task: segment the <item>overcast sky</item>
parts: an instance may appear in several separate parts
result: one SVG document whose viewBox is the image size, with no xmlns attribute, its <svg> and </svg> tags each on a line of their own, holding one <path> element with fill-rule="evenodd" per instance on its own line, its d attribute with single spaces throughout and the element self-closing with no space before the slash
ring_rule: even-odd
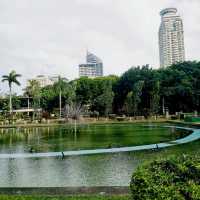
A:
<svg viewBox="0 0 200 200">
<path fill-rule="evenodd" d="M 160 18 L 159 13 L 161 9 L 168 7 L 176 7 L 184 22 L 186 56 L 186 60 L 198 60 L 200 53 L 200 0 L 98 0 L 0 0 L 0 76 L 14 70 L 23 75 L 21 79 L 23 86 L 27 79 L 40 74 L 49 75 L 55 75 L 59 74 L 71 79 L 78 77 L 78 63 L 85 63 L 86 48 L 97 55 L 104 61 L 104 75 L 115 74 L 119 75 L 132 66 L 148 64 L 156 68 L 159 66 L 158 39 L 158 30 L 160 22 Z M 1 92 L 7 91 L 6 84 L 0 83 Z"/>
</svg>

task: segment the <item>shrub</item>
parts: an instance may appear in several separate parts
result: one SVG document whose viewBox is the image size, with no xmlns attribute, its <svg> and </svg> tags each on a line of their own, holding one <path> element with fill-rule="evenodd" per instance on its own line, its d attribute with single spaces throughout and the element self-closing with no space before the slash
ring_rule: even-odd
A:
<svg viewBox="0 0 200 200">
<path fill-rule="evenodd" d="M 168 159 L 156 161 L 146 164 L 139 168 L 137 170 L 133 175 L 130 185 L 133 200 L 134 199 L 140 200 L 149 199 L 167 199 L 171 200 L 178 199 L 178 200 L 191 199 L 195 200 L 200 199 L 200 156 L 188 156 L 184 155 L 177 158 L 173 157 Z"/>
</svg>

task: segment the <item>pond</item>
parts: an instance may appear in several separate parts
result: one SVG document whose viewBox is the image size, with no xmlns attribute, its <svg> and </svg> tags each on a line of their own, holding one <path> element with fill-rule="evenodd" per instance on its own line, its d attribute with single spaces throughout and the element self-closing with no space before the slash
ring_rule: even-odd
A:
<svg viewBox="0 0 200 200">
<path fill-rule="evenodd" d="M 30 128 L 20 128 L 0 129 L 0 153 L 28 153 L 31 147 L 36 152 L 54 152 L 85 149 L 95 149 L 132 146 L 150 144 L 163 142 L 167 142 L 184 137 L 189 134 L 189 131 L 166 127 L 162 124 L 146 124 L 148 123 L 126 124 L 121 123 L 119 124 L 102 124 L 78 125 L 75 132 L 73 125 L 69 125 L 52 127 Z M 128 186 L 131 175 L 134 170 L 140 163 L 141 159 L 133 153 L 116 153 L 114 154 L 108 154 L 84 156 L 69 156 L 62 159 L 61 157 L 49 158 L 31 158 L 9 159 L 0 159 L 0 187 L 54 187 L 77 186 Z"/>
<path fill-rule="evenodd" d="M 187 131 L 174 129 L 175 128 L 167 128 L 163 126 L 147 124 L 95 124 L 91 125 L 78 125 L 75 133 L 74 129 L 74 125 L 70 125 L 53 127 L 25 128 L 20 128 L 0 129 L 0 153 L 28 153 L 32 147 L 34 152 L 58 152 L 70 150 L 94 149 L 105 148 L 130 146 L 134 146 L 164 142 L 168 142 L 183 137 L 188 134 Z"/>
</svg>

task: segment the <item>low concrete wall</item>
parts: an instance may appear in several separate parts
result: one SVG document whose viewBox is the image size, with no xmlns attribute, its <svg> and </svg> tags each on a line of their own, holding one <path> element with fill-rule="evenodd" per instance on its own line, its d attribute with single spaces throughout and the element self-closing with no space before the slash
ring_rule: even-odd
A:
<svg viewBox="0 0 200 200">
<path fill-rule="evenodd" d="M 129 187 L 44 187 L 40 188 L 0 188 L 0 195 L 58 195 L 83 195 L 125 195 L 130 194 Z"/>
</svg>

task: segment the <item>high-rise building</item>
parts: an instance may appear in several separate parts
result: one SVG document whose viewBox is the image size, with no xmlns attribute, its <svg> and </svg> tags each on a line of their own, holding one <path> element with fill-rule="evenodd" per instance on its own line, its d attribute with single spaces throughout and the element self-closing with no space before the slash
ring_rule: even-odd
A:
<svg viewBox="0 0 200 200">
<path fill-rule="evenodd" d="M 85 77 L 83 76 L 91 78 L 99 77 L 103 76 L 103 64 L 102 60 L 95 55 L 89 52 L 87 52 L 86 59 L 86 64 L 80 64 L 79 67 L 79 76 L 81 77 Z"/>
<path fill-rule="evenodd" d="M 160 62 L 160 66 L 161 68 L 166 67 L 179 62 L 183 62 L 185 59 L 184 38 L 183 23 L 181 18 L 177 13 L 177 9 L 175 8 L 166 8 L 160 12 L 161 18 L 161 23 L 159 31 L 159 42 Z"/>
</svg>

